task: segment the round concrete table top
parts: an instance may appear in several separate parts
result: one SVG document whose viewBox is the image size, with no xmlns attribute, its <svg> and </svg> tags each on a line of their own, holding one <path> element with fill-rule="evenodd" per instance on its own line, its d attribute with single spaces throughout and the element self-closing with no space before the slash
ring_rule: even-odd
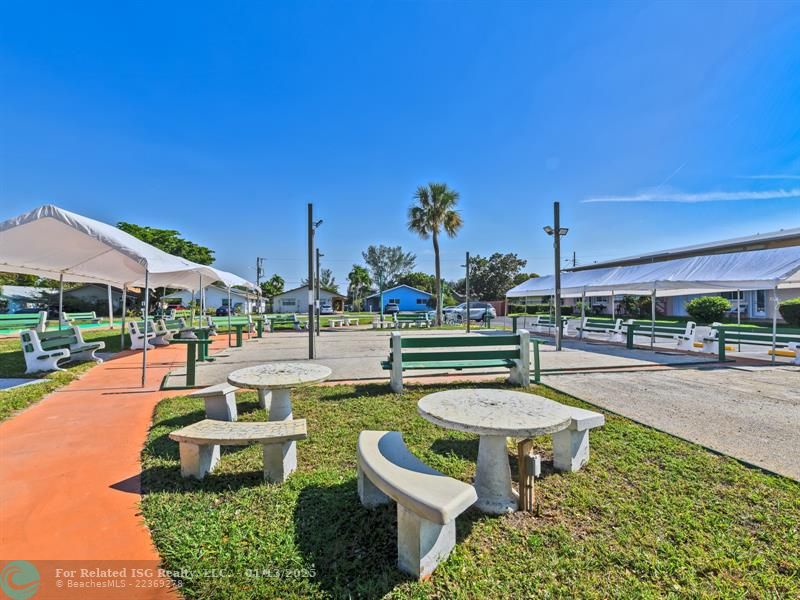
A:
<svg viewBox="0 0 800 600">
<path fill-rule="evenodd" d="M 572 420 L 567 407 L 548 399 L 536 395 L 508 390 L 496 389 L 468 389 L 438 392 L 423 397 L 418 403 L 418 413 L 427 420 L 445 428 L 482 435 L 525 438 L 557 432 L 567 428 Z"/>
<path fill-rule="evenodd" d="M 333 374 L 330 368 L 318 364 L 308 363 L 277 362 L 239 369 L 229 374 L 227 378 L 228 383 L 236 387 L 267 390 L 292 388 L 324 381 Z"/>
</svg>

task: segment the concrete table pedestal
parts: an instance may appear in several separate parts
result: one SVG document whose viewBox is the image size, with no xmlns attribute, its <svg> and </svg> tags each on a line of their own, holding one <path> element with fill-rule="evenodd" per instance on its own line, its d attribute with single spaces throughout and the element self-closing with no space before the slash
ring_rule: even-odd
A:
<svg viewBox="0 0 800 600">
<path fill-rule="evenodd" d="M 418 413 L 427 420 L 445 428 L 480 435 L 476 473 L 474 484 L 478 499 L 475 505 L 484 512 L 491 514 L 502 514 L 516 511 L 519 503 L 518 495 L 512 486 L 507 444 L 508 437 L 525 439 L 561 431 L 569 427 L 571 420 L 569 409 L 561 404 L 533 394 L 501 389 L 470 389 L 439 392 L 425 396 L 418 402 Z"/>
<path fill-rule="evenodd" d="M 323 381 L 332 375 L 328 367 L 312 363 L 268 363 L 263 365 L 241 369 L 230 373 L 227 379 L 228 383 L 237 387 L 254 389 L 258 391 L 260 407 L 268 409 L 268 421 L 293 421 L 293 412 L 290 395 L 291 389 Z M 264 446 L 263 452 L 265 477 L 273 481 L 282 481 L 297 468 L 297 450 L 295 441 Z"/>
<path fill-rule="evenodd" d="M 482 468 L 477 469 L 474 484 L 478 497 L 475 506 L 484 512 L 491 514 L 502 514 L 516 511 L 519 502 L 518 495 L 513 489 L 507 447 L 507 438 L 503 436 L 488 436 L 484 435 L 479 438 L 478 463 Z"/>
</svg>

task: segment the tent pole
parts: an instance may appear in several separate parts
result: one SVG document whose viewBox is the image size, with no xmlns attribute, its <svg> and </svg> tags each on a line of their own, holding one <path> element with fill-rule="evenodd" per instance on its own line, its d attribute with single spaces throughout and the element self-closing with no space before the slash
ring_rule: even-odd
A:
<svg viewBox="0 0 800 600">
<path fill-rule="evenodd" d="M 740 328 L 741 324 L 741 300 L 740 296 L 742 291 L 737 289 L 737 328 Z M 741 352 L 741 336 L 737 336 L 739 339 L 738 347 L 738 351 Z"/>
<path fill-rule="evenodd" d="M 202 327 L 202 315 L 204 314 L 203 305 L 203 297 L 202 274 L 199 277 L 198 302 L 198 327 Z M 192 322 L 191 326 L 194 327 L 194 316 L 192 312 Z"/>
<path fill-rule="evenodd" d="M 583 332 L 585 320 L 585 303 L 586 299 L 585 286 L 582 293 L 581 308 L 581 319 L 580 340 L 584 339 L 583 338 Z"/>
<path fill-rule="evenodd" d="M 124 336 L 125 332 L 126 310 L 127 285 L 123 285 L 122 290 L 122 319 L 120 337 L 120 350 L 124 350 Z"/>
<path fill-rule="evenodd" d="M 651 299 L 651 341 L 650 345 L 652 350 L 654 347 L 655 333 L 654 331 L 656 315 L 656 290 L 654 287 Z"/>
<path fill-rule="evenodd" d="M 614 290 L 612 290 L 611 293 L 611 309 L 612 323 L 615 323 L 615 297 Z"/>
<path fill-rule="evenodd" d="M 61 273 L 59 279 L 59 305 L 58 326 L 59 332 L 62 328 L 63 312 L 63 273 Z"/>
<path fill-rule="evenodd" d="M 230 348 L 232 344 L 231 339 L 231 318 L 232 306 L 231 293 L 231 289 L 232 288 L 228 287 L 228 312 L 227 310 L 228 316 L 228 343 Z"/>
<path fill-rule="evenodd" d="M 108 297 L 109 319 L 109 329 L 113 329 L 114 325 L 113 318 L 113 313 L 112 292 L 111 285 L 108 285 Z"/>
<path fill-rule="evenodd" d="M 778 303 L 778 289 L 777 284 L 773 290 L 774 297 L 773 302 L 773 312 L 772 335 L 772 364 L 775 364 L 776 360 L 776 343 L 777 325 Z"/>
<path fill-rule="evenodd" d="M 149 305 L 149 270 L 146 269 L 145 274 L 145 286 L 144 290 L 145 300 L 144 304 L 143 327 L 144 340 L 143 341 L 142 370 L 142 376 L 141 387 L 145 388 L 146 376 L 146 367 L 147 351 L 149 343 L 148 340 L 148 327 Z"/>
</svg>

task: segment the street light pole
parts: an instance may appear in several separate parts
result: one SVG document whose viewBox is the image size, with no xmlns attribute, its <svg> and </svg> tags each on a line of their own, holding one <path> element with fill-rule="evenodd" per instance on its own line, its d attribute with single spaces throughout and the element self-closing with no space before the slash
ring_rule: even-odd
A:
<svg viewBox="0 0 800 600">
<path fill-rule="evenodd" d="M 466 315 L 467 317 L 466 330 L 468 334 L 470 331 L 471 317 L 470 308 L 470 289 L 469 285 L 470 279 L 470 255 L 468 251 L 466 253 L 466 260 L 465 265 L 466 271 L 465 284 L 466 306 Z"/>
<path fill-rule="evenodd" d="M 320 336 L 320 263 L 320 258 L 325 255 L 320 253 L 319 248 L 316 248 L 316 273 L 314 289 L 315 289 L 315 304 L 316 326 L 316 335 Z"/>
<path fill-rule="evenodd" d="M 314 280 L 314 232 L 315 226 L 313 218 L 313 204 L 308 202 L 308 302 L 308 319 L 309 317 L 308 330 L 309 334 L 308 339 L 309 346 L 308 351 L 308 358 L 314 360 L 316 353 L 314 331 L 315 333 L 314 305 L 312 288 Z"/>
<path fill-rule="evenodd" d="M 560 351 L 562 347 L 561 299 L 561 270 L 560 247 L 560 238 L 568 233 L 568 228 L 562 228 L 560 224 L 560 202 L 554 202 L 554 223 L 552 227 L 548 226 L 544 227 L 544 231 L 549 235 L 554 236 L 554 286 L 555 332 L 556 350 Z"/>
</svg>

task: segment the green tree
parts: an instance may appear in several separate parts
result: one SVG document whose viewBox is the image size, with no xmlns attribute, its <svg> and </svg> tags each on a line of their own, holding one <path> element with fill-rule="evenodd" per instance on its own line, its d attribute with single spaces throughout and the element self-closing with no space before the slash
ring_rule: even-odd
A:
<svg viewBox="0 0 800 600">
<path fill-rule="evenodd" d="M 435 263 L 435 295 L 437 299 L 441 298 L 441 273 L 439 239 L 440 234 L 444 231 L 450 238 L 454 237 L 463 224 L 461 216 L 455 209 L 460 195 L 443 183 L 429 183 L 428 185 L 418 187 L 414 195 L 416 203 L 409 208 L 408 215 L 408 229 L 417 234 L 423 239 L 431 238 L 433 243 Z M 437 301 L 436 312 L 436 325 L 442 325 L 442 309 L 441 302 Z"/>
<path fill-rule="evenodd" d="M 515 280 L 527 263 L 526 259 L 521 259 L 514 253 L 503 254 L 495 253 L 488 258 L 476 255 L 470 259 L 470 294 L 472 298 L 483 300 L 500 300 L 504 298 L 507 291 L 515 286 Z M 463 293 L 463 289 L 458 290 Z"/>
<path fill-rule="evenodd" d="M 328 291 L 337 292 L 335 277 L 331 269 L 324 268 L 320 270 L 320 288 Z M 308 280 L 306 277 L 301 280 L 301 286 L 308 286 Z"/>
<path fill-rule="evenodd" d="M 118 222 L 117 227 L 133 236 L 170 254 L 181 257 L 200 264 L 209 265 L 214 262 L 214 251 L 206 247 L 182 238 L 177 230 L 160 229 L 123 222 Z"/>
<path fill-rule="evenodd" d="M 685 308 L 687 313 L 691 316 L 693 320 L 700 324 L 709 324 L 717 321 L 721 321 L 727 311 L 731 311 L 731 305 L 728 300 L 720 296 L 702 296 L 693 299 L 686 303 Z"/>
<path fill-rule="evenodd" d="M 353 267 L 348 275 L 348 293 L 350 296 L 354 310 L 361 310 L 361 299 L 372 283 L 367 269 L 359 265 L 353 265 Z"/>
<path fill-rule="evenodd" d="M 527 273 L 521 272 L 514 276 L 512 282 L 514 287 L 521 284 L 530 279 L 539 277 L 539 274 L 535 273 Z"/>
<path fill-rule="evenodd" d="M 391 247 L 382 245 L 377 246 L 371 245 L 363 252 L 362 256 L 368 268 L 373 282 L 377 284 L 383 289 L 394 285 L 399 277 L 413 270 L 416 263 L 416 256 L 412 253 L 403 252 L 400 246 Z"/>
<path fill-rule="evenodd" d="M 275 296 L 281 294 L 284 290 L 285 282 L 283 278 L 277 274 L 274 274 L 271 278 L 261 283 L 260 285 L 262 293 L 265 298 L 270 305 L 270 312 L 272 309 L 272 303 Z"/>
<path fill-rule="evenodd" d="M 435 276 L 422 272 L 409 272 L 398 277 L 395 283 L 397 285 L 407 285 L 434 294 L 435 292 Z"/>
</svg>

